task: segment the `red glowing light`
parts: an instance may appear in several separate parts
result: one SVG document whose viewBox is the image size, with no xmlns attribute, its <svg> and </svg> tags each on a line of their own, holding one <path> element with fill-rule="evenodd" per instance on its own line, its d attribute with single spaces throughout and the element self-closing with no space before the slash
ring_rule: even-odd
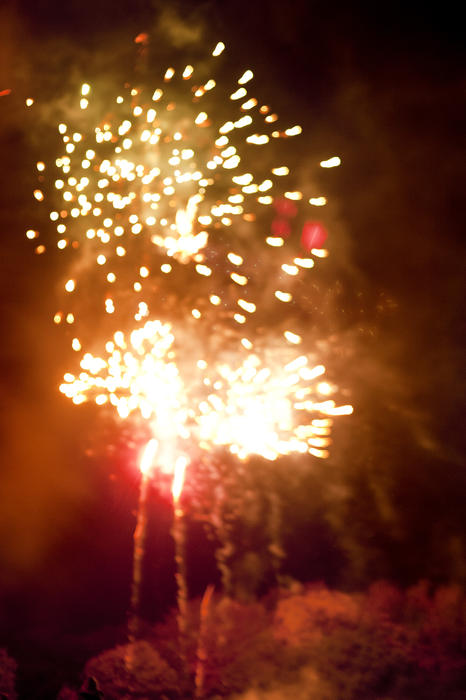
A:
<svg viewBox="0 0 466 700">
<path fill-rule="evenodd" d="M 310 251 L 312 249 L 318 249 L 322 248 L 327 238 L 327 231 L 321 223 L 317 221 L 306 221 L 303 227 L 301 238 L 301 245 L 306 251 Z"/>
<path fill-rule="evenodd" d="M 291 218 L 296 216 L 298 211 L 296 206 L 293 202 L 288 199 L 284 198 L 277 198 L 274 202 L 274 207 L 279 215 L 279 216 Z"/>
<path fill-rule="evenodd" d="M 282 219 L 276 218 L 278 219 L 273 220 L 271 227 L 271 235 L 280 237 L 285 238 L 289 236 L 291 231 L 291 227 L 289 223 L 286 219 Z"/>
</svg>

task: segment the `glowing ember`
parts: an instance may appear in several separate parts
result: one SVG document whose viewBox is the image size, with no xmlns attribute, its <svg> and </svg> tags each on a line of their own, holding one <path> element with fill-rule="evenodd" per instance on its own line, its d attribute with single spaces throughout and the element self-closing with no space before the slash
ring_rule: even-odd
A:
<svg viewBox="0 0 466 700">
<path fill-rule="evenodd" d="M 133 643 L 137 637 L 139 632 L 139 610 L 141 593 L 142 573 L 142 566 L 144 554 L 144 548 L 147 531 L 147 499 L 148 487 L 152 473 L 154 460 L 158 447 L 158 441 L 152 438 L 145 447 L 140 460 L 140 469 L 142 477 L 140 485 L 136 527 L 134 532 L 133 565 L 133 572 L 131 589 L 130 608 L 130 613 L 128 623 L 128 634 L 130 643 Z"/>
</svg>

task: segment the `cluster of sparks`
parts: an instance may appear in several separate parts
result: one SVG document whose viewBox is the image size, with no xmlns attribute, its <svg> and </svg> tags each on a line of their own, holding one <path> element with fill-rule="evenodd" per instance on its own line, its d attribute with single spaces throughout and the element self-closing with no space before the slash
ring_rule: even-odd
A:
<svg viewBox="0 0 466 700">
<path fill-rule="evenodd" d="M 312 364 L 298 346 L 306 340 L 294 329 L 283 327 L 286 310 L 296 302 L 296 285 L 306 279 L 315 259 L 328 253 L 320 247 L 296 253 L 296 246 L 270 228 L 270 217 L 284 205 L 295 208 L 298 202 L 312 209 L 326 204 L 326 198 L 315 192 L 306 202 L 303 193 L 285 185 L 292 173 L 285 163 L 268 164 L 272 142 L 301 134 L 300 125 L 278 129 L 279 117 L 248 92 L 254 73 L 244 70 L 228 93 L 232 118 L 217 121 L 214 96 L 219 89 L 213 77 L 196 83 L 196 70 L 189 64 L 177 75 L 172 67 L 164 73 L 163 86 L 147 94 L 140 88 L 128 88 L 115 99 L 111 116 L 97 117 L 98 105 L 93 106 L 91 86 L 83 84 L 76 120 L 82 128 L 58 125 L 65 152 L 57 158 L 51 219 L 57 231 L 57 247 L 69 256 L 72 273 L 64 282 L 65 304 L 53 319 L 74 331 L 70 342 L 81 358 L 79 373 L 67 373 L 59 390 L 77 404 L 90 399 L 114 407 L 122 419 L 137 414 L 150 423 L 158 441 L 173 445 L 162 460 L 175 465 L 176 456 L 194 444 L 206 452 L 225 445 L 242 460 L 255 453 L 269 459 L 294 452 L 326 457 L 332 416 L 352 413 L 352 406 L 338 406 L 330 397 L 337 388 L 323 380 L 324 366 Z M 248 252 L 260 231 L 267 250 L 264 266 Z M 92 323 L 83 311 L 83 299 L 92 284 Z M 214 337 L 220 333 L 227 347 L 217 352 L 208 351 Z M 260 311 L 264 309 L 270 327 L 266 333 L 258 331 Z M 94 329 L 98 323 L 104 332 L 115 323 L 103 342 Z M 340 164 L 336 156 L 320 163 L 322 168 Z M 43 162 L 36 164 L 42 182 L 48 169 Z M 40 203 L 46 197 L 40 188 L 33 193 Z M 212 53 L 218 57 L 225 47 L 219 42 Z M 39 232 L 29 229 L 26 236 L 36 240 Z M 43 253 L 46 247 L 39 243 L 35 252 Z"/>
</svg>

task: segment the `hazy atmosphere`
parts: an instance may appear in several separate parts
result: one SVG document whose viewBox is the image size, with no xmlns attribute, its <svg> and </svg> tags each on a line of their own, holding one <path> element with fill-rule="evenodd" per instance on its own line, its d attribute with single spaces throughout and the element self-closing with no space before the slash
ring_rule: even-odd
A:
<svg viewBox="0 0 466 700">
<path fill-rule="evenodd" d="M 465 487 L 462 366 L 464 277 L 462 220 L 464 140 L 464 49 L 459 17 L 417 6 L 259 2 L 6 1 L 0 6 L 1 292 L 0 691 L 12 698 L 77 698 L 82 683 L 95 676 L 106 698 L 364 699 L 465 698 Z M 157 441 L 155 456 L 143 458 L 150 438 Z"/>
</svg>

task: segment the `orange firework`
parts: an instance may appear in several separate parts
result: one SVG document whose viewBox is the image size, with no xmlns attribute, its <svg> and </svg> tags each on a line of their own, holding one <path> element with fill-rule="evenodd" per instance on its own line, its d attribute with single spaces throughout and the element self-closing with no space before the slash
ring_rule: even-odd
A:
<svg viewBox="0 0 466 700">
<path fill-rule="evenodd" d="M 71 118 L 57 125 L 63 149 L 54 163 L 37 162 L 39 185 L 33 192 L 38 206 L 48 207 L 51 226 L 57 231 L 55 244 L 67 260 L 62 308 L 55 313 L 54 322 L 65 327 L 77 359 L 59 389 L 76 404 L 91 400 L 102 406 L 111 406 L 121 419 L 142 419 L 156 438 L 148 442 L 140 462 L 141 479 L 134 551 L 129 634 L 131 642 L 137 637 L 148 486 L 157 460 L 157 469 L 171 475 L 180 636 L 185 639 L 188 598 L 185 555 L 185 527 L 181 497 L 189 454 L 227 448 L 241 461 L 255 454 L 269 460 L 293 453 L 327 457 L 333 416 L 351 414 L 352 406 L 335 404 L 336 386 L 324 379 L 325 369 L 313 352 L 313 339 L 310 334 L 308 292 L 316 259 L 327 257 L 325 227 L 311 212 L 324 208 L 328 199 L 312 185 L 306 193 L 296 188 L 295 177 L 281 144 L 302 134 L 301 125 L 285 123 L 250 91 L 254 75 L 245 66 L 232 81 L 216 81 L 203 66 L 186 65 L 182 72 L 170 67 L 150 90 L 126 85 L 110 104 L 102 104 L 89 83 L 84 83 Z M 30 228 L 25 235 L 36 243 L 36 254 L 46 251 L 38 231 Z M 319 164 L 323 169 L 340 165 L 340 159 L 333 155 Z M 211 54 L 218 63 L 225 47 L 220 41 Z M 135 41 L 146 48 L 147 37 L 140 34 Z"/>
<path fill-rule="evenodd" d="M 70 266 L 64 281 L 64 303 L 53 319 L 67 328 L 73 349 L 80 355 L 80 370 L 66 373 L 60 390 L 77 404 L 90 399 L 100 405 L 111 404 L 121 418 L 140 415 L 160 438 L 159 465 L 172 473 L 176 457 L 187 439 L 206 451 L 225 445 L 242 460 L 255 453 L 269 459 L 294 452 L 326 457 L 332 416 L 351 413 L 351 406 L 337 406 L 331 397 L 338 389 L 322 379 L 323 365 L 311 363 L 310 339 L 294 311 L 303 303 L 301 290 L 311 274 L 316 258 L 327 256 L 326 249 L 297 250 L 290 234 L 298 207 L 310 210 L 325 206 L 327 199 L 318 191 L 303 192 L 294 188 L 291 167 L 276 158 L 276 142 L 300 135 L 300 125 L 282 125 L 278 116 L 249 91 L 254 76 L 250 69 L 241 70 L 233 84 L 219 84 L 201 67 L 186 66 L 180 73 L 168 67 L 158 88 L 127 87 L 116 97 L 111 108 L 101 106 L 89 83 L 83 83 L 73 124 L 62 122 L 58 127 L 64 150 L 53 165 L 36 164 L 42 181 L 49 173 L 55 194 L 37 188 L 33 194 L 40 205 L 51 199 L 50 220 L 56 228 L 58 248 L 68 255 Z M 306 222 L 313 241 L 327 236 L 319 223 Z M 340 164 L 338 156 L 319 162 L 326 169 Z M 211 53 L 217 62 L 225 47 L 220 41 Z M 265 244 L 257 258 L 258 232 Z M 26 233 L 33 240 L 40 235 L 32 229 Z"/>
</svg>

